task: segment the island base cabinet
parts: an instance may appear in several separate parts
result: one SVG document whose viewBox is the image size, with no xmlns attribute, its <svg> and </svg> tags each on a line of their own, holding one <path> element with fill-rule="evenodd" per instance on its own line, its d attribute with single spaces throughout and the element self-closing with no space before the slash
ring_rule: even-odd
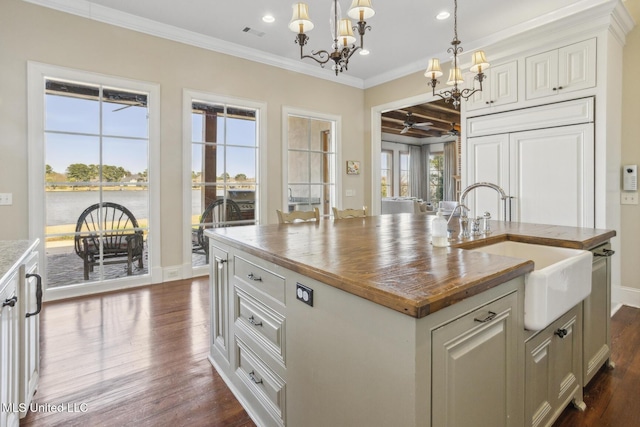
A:
<svg viewBox="0 0 640 427">
<path fill-rule="evenodd" d="M 579 409 L 584 409 L 581 382 L 582 354 L 581 303 L 546 328 L 529 339 L 525 345 L 525 425 L 535 427 L 551 425 L 571 400 Z"/>
<path fill-rule="evenodd" d="M 514 380 L 517 366 L 517 348 L 514 344 L 518 337 L 514 312 L 517 308 L 517 293 L 512 293 L 433 331 L 432 336 L 433 351 L 432 370 L 432 426 L 475 426 L 482 427 L 517 426 L 518 396 L 517 384 Z"/>
<path fill-rule="evenodd" d="M 19 317 L 20 339 L 21 337 L 19 362 L 20 366 L 20 419 L 26 416 L 39 382 L 40 374 L 40 330 L 39 326 L 40 316 L 36 315 L 38 308 L 37 290 L 39 285 L 42 289 L 42 283 L 38 284 L 39 277 L 38 252 L 32 252 L 28 257 L 19 271 L 21 277 L 19 297 L 21 299 Z"/>
</svg>

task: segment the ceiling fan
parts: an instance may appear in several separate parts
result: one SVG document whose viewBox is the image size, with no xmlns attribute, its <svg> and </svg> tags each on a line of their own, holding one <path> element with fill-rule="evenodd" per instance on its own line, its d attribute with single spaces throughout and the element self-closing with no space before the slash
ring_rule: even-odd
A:
<svg viewBox="0 0 640 427">
<path fill-rule="evenodd" d="M 405 120 L 403 124 L 405 126 L 404 127 L 400 133 L 403 134 L 407 133 L 410 129 L 414 128 L 425 127 L 428 129 L 429 126 L 433 125 L 433 123 L 429 122 L 416 123 L 412 118 L 412 113 L 408 112 Z"/>
<path fill-rule="evenodd" d="M 460 131 L 457 130 L 455 126 L 455 122 L 452 122 L 451 125 L 451 129 L 448 131 L 443 133 L 443 135 L 455 136 L 459 136 L 460 135 Z"/>
</svg>

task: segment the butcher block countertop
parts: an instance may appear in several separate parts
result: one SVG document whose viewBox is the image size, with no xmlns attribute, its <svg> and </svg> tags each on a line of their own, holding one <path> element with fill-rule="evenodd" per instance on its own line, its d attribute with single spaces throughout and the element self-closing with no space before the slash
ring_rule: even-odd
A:
<svg viewBox="0 0 640 427">
<path fill-rule="evenodd" d="M 533 270 L 534 262 L 464 250 L 505 240 L 589 250 L 615 236 L 616 231 L 519 223 L 505 223 L 491 220 L 492 233 L 488 236 L 454 241 L 450 247 L 433 247 L 430 243 L 431 215 L 397 214 L 315 222 L 220 228 L 207 231 L 207 236 L 267 261 L 413 317 L 420 318 Z M 457 218 L 451 221 L 451 228 L 457 227 Z"/>
</svg>

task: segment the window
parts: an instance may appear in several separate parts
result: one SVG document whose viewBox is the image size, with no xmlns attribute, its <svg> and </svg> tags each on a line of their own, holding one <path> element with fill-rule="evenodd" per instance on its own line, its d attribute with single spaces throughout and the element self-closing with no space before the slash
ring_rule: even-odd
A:
<svg viewBox="0 0 640 427">
<path fill-rule="evenodd" d="M 443 180 L 444 158 L 444 152 L 431 152 L 429 156 L 429 191 L 431 203 L 437 206 L 438 202 L 443 200 Z"/>
<path fill-rule="evenodd" d="M 382 150 L 381 157 L 381 197 L 393 197 L 393 152 L 390 150 Z"/>
<path fill-rule="evenodd" d="M 336 155 L 335 142 L 335 123 L 330 120 L 318 119 L 313 117 L 288 114 L 287 161 L 287 193 L 286 198 L 288 211 L 299 210 L 307 211 L 318 208 L 322 216 L 329 216 L 332 212 L 331 208 L 335 206 Z"/>
<path fill-rule="evenodd" d="M 208 263 L 208 241 L 203 235 L 204 228 L 235 226 L 256 223 L 258 217 L 256 208 L 259 200 L 258 157 L 258 122 L 259 110 L 255 108 L 202 100 L 191 99 L 191 183 L 190 187 L 191 199 L 191 232 L 189 237 L 192 245 L 192 265 L 197 266 Z"/>
<path fill-rule="evenodd" d="M 40 239 L 39 257 L 47 299 L 65 298 L 130 287 L 158 281 L 160 250 L 158 235 L 159 197 L 158 181 L 159 145 L 159 85 L 32 62 L 28 62 L 28 91 L 29 221 L 30 235 Z M 135 243 L 134 259 L 131 263 L 126 255 L 111 258 L 110 246 L 118 242 L 118 235 Z M 123 206 L 136 220 L 137 224 L 105 220 L 105 211 L 114 205 Z M 94 212 L 93 231 L 76 232 L 76 228 L 84 212 Z M 101 206 L 98 212 L 90 209 L 93 205 Z"/>
<path fill-rule="evenodd" d="M 408 152 L 400 152 L 399 156 L 400 170 L 400 196 L 405 197 L 410 196 L 410 177 L 409 172 L 410 158 Z"/>
</svg>

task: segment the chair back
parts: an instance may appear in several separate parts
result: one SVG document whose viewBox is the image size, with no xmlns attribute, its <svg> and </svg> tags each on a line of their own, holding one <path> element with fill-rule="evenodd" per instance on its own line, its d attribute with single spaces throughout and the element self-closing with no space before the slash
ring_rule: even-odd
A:
<svg viewBox="0 0 640 427">
<path fill-rule="evenodd" d="M 103 202 L 94 204 L 85 209 L 79 217 L 76 225 L 75 246 L 76 253 L 82 257 L 83 248 L 81 247 L 83 239 L 86 238 L 87 244 L 95 248 L 99 248 L 101 239 L 104 250 L 121 248 L 125 238 L 133 233 L 142 235 L 142 230 L 138 230 L 139 226 L 137 221 L 133 214 L 125 207 L 116 203 L 110 202 Z"/>
<path fill-rule="evenodd" d="M 237 203 L 229 199 L 218 199 L 210 203 L 200 217 L 199 225 L 197 233 L 197 237 L 198 243 L 208 256 L 208 239 L 204 234 L 204 229 L 226 227 L 234 225 L 232 222 L 242 220 L 242 214 L 240 208 Z"/>
<path fill-rule="evenodd" d="M 319 209 L 315 207 L 313 211 L 295 211 L 287 213 L 283 212 L 280 210 L 276 210 L 278 217 L 279 223 L 281 224 L 297 222 L 315 221 L 319 221 L 320 219 Z"/>
<path fill-rule="evenodd" d="M 334 219 L 341 219 L 354 218 L 367 217 L 367 207 L 365 206 L 361 209 L 349 209 L 339 210 L 333 206 L 333 213 Z"/>
</svg>

